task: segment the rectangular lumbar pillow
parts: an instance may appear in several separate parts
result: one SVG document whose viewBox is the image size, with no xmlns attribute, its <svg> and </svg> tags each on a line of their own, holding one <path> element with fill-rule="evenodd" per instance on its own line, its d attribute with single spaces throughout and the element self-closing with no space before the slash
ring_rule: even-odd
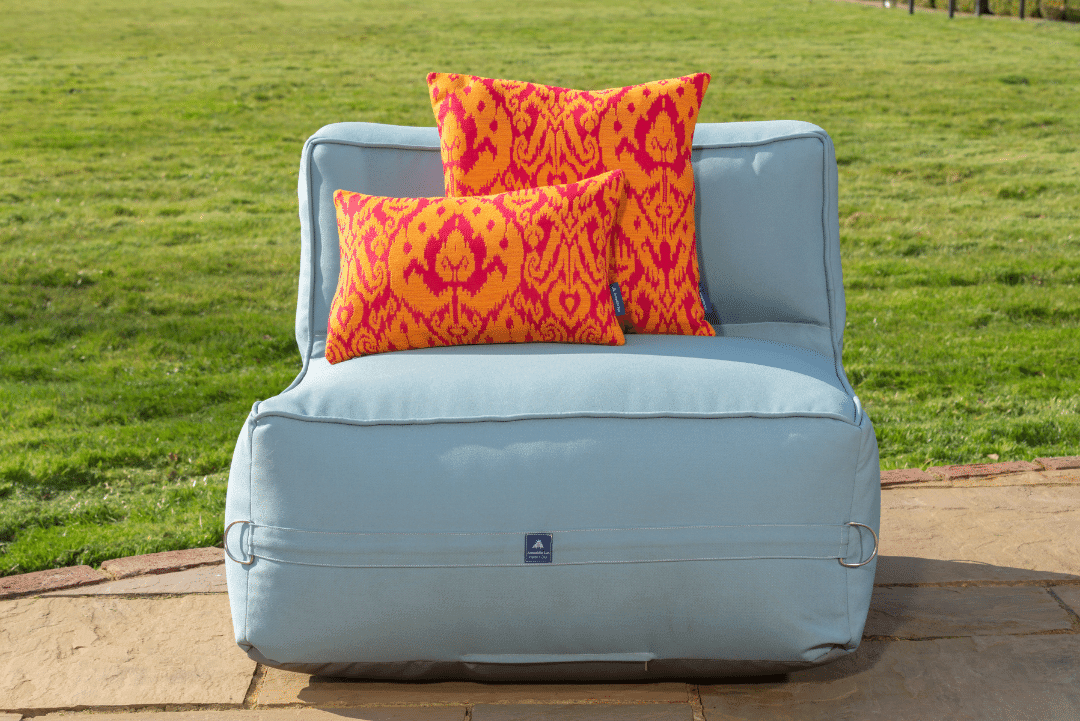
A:
<svg viewBox="0 0 1080 721">
<path fill-rule="evenodd" d="M 625 331 L 661 334 L 714 335 L 699 294 L 699 271 L 696 252 L 694 211 L 695 191 L 691 152 L 698 112 L 711 77 L 704 73 L 628 87 L 594 91 L 573 90 L 517 81 L 490 79 L 458 74 L 432 73 L 428 76 L 430 97 L 438 124 L 447 196 L 479 195 L 570 182 L 619 168 L 627 174 L 627 207 L 618 225 L 609 276 L 625 302 L 626 313 L 619 316 Z"/>
<path fill-rule="evenodd" d="M 611 235 L 624 201 L 624 173 L 616 171 L 573 183 L 477 197 L 445 198 L 386 198 L 339 190 L 335 194 L 341 259 L 338 285 L 331 306 L 325 355 L 331 364 L 359 356 L 387 351 L 465 344 L 542 341 L 624 345 L 608 280 Z"/>
</svg>

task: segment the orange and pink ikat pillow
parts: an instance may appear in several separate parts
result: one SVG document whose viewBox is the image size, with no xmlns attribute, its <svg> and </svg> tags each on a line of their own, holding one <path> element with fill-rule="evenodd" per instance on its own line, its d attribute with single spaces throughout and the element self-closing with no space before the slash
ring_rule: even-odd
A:
<svg viewBox="0 0 1080 721">
<path fill-rule="evenodd" d="M 624 344 L 623 332 L 713 336 L 700 295 L 694 216 L 695 192 L 691 150 L 698 113 L 711 77 L 703 73 L 627 87 L 587 91 L 456 74 L 431 73 L 427 80 L 439 132 L 447 198 L 384 198 L 339 190 L 335 195 L 341 253 L 339 281 L 329 318 L 326 357 L 332 364 L 367 353 L 462 344 L 537 341 Z"/>
<path fill-rule="evenodd" d="M 626 174 L 626 207 L 613 235 L 609 275 L 626 304 L 620 321 L 627 332 L 713 336 L 715 332 L 707 321 L 699 290 L 694 213 L 695 191 L 691 153 L 694 129 L 710 76 L 704 73 L 621 88 L 593 91 L 581 91 L 518 81 L 491 79 L 460 74 L 432 73 L 428 77 L 430 98 L 438 125 L 447 196 L 455 197 L 480 195 L 573 182 L 619 168 Z"/>
<path fill-rule="evenodd" d="M 339 190 L 335 194 L 341 256 L 338 286 L 331 305 L 325 356 L 331 364 L 366 354 L 449 345 L 537 341 L 624 345 L 607 278 L 612 231 L 624 200 L 624 173 L 615 171 L 577 182 L 475 197 L 439 198 L 387 198 Z"/>
</svg>

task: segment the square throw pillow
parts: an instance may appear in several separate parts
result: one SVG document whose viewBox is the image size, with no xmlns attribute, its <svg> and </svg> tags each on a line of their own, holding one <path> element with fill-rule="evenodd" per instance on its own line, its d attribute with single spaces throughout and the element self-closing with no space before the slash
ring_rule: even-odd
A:
<svg viewBox="0 0 1080 721">
<path fill-rule="evenodd" d="M 624 202 L 624 173 L 616 171 L 574 183 L 478 197 L 446 198 L 387 198 L 339 190 L 335 194 L 341 259 L 338 286 L 331 306 L 325 355 L 331 364 L 362 355 L 388 351 L 465 344 L 542 341 L 620 345 L 625 344 L 607 279 L 612 232 Z"/>
<path fill-rule="evenodd" d="M 433 73 L 428 76 L 430 97 L 438 125 L 447 196 L 481 195 L 570 182 L 620 168 L 626 173 L 626 207 L 614 237 L 610 280 L 617 283 L 627 311 L 619 317 L 625 331 L 644 333 L 714 336 L 700 297 L 694 214 L 695 191 L 691 152 L 698 112 L 711 77 L 705 73 L 622 88 L 584 91 L 456 74 Z"/>
</svg>

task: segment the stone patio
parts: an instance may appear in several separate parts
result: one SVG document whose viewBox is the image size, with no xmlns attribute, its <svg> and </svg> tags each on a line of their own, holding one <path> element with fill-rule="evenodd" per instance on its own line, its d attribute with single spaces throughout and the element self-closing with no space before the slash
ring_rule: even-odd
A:
<svg viewBox="0 0 1080 721">
<path fill-rule="evenodd" d="M 440 721 L 581 720 L 719 721 L 733 719 L 979 719 L 1080 719 L 1080 459 L 1037 459 L 1035 463 L 885 472 L 883 478 L 881 545 L 875 592 L 861 648 L 835 664 L 794 674 L 725 683 L 572 684 L 382 683 L 314 677 L 258 666 L 238 650 L 232 637 L 221 549 L 200 549 L 110 561 L 99 570 L 81 567 L 0 579 L 0 721 L 94 711 L 94 721 L 224 721 L 348 719 Z"/>
</svg>

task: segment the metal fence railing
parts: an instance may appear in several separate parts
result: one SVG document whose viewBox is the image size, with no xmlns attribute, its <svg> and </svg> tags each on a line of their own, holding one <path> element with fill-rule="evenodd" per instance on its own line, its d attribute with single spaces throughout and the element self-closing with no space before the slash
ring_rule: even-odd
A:
<svg viewBox="0 0 1080 721">
<path fill-rule="evenodd" d="M 983 14 L 984 0 L 975 0 L 974 5 L 974 13 L 977 17 Z M 1025 18 L 1026 8 L 1026 0 L 1019 0 L 1018 16 L 1021 21 Z M 949 0 L 948 5 L 948 14 L 950 18 L 954 17 L 956 10 L 956 0 Z M 915 0 L 908 0 L 908 8 L 909 14 L 914 14 L 915 6 Z"/>
</svg>

